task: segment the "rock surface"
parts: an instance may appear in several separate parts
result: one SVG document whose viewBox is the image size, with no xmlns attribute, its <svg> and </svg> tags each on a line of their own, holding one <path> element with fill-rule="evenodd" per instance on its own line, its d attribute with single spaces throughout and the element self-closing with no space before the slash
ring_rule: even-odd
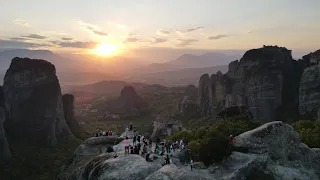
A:
<svg viewBox="0 0 320 180">
<path fill-rule="evenodd" d="M 73 155 L 73 158 L 78 159 L 80 159 L 88 156 L 95 155 L 103 153 L 105 153 L 108 147 L 117 144 L 123 140 L 123 138 L 119 138 L 110 136 L 101 136 L 99 137 L 94 137 L 87 139 L 84 143 L 77 147 Z"/>
<path fill-rule="evenodd" d="M 78 122 L 75 118 L 74 113 L 74 96 L 71 94 L 64 94 L 62 97 L 63 106 L 64 116 L 68 126 L 74 136 L 79 137 L 81 132 L 81 130 L 80 126 Z"/>
<path fill-rule="evenodd" d="M 113 179 L 136 179 L 159 180 L 192 179 L 196 180 L 200 179 L 231 180 L 259 179 L 290 180 L 294 179 L 301 180 L 318 180 L 320 176 L 320 149 L 309 149 L 305 144 L 301 143 L 298 135 L 291 126 L 280 121 L 275 121 L 263 125 L 253 130 L 244 133 L 236 137 L 234 141 L 235 150 L 225 161 L 220 164 L 211 166 L 207 168 L 200 165 L 195 165 L 193 171 L 190 171 L 190 166 L 185 166 L 180 163 L 179 159 L 183 154 L 183 152 L 174 152 L 171 157 L 172 164 L 164 166 L 161 165 L 163 158 L 159 156 L 159 158 L 152 162 L 146 162 L 143 157 L 136 155 L 123 156 L 123 143 L 121 142 L 118 146 L 120 150 L 118 158 L 113 158 L 111 154 L 100 153 L 96 151 L 93 153 L 80 153 L 85 155 L 80 158 L 74 158 L 73 162 L 68 165 L 60 175 L 60 180 L 80 180 Z M 101 146 L 108 138 L 90 138 L 79 147 L 86 147 L 88 152 L 96 146 Z M 79 154 L 79 148 L 74 153 Z"/>
<path fill-rule="evenodd" d="M 6 120 L 5 127 L 9 141 L 17 141 L 39 145 L 54 146 L 57 142 L 57 138 L 61 136 L 72 136 L 72 135 L 65 121 L 62 102 L 60 85 L 56 75 L 55 67 L 49 62 L 42 60 L 23 58 L 14 58 L 12 61 L 10 66 L 6 73 L 3 86 L 5 102 L 5 108 L 8 112 L 8 119 Z"/>
<path fill-rule="evenodd" d="M 319 117 L 318 113 L 320 106 L 320 75 L 319 77 L 320 71 L 320 64 L 317 63 L 320 61 L 320 50 L 317 51 L 309 54 L 303 57 L 305 61 L 306 61 L 310 62 L 310 66 L 305 68 L 301 77 L 300 83 L 299 96 L 299 110 L 300 114 L 301 114 L 308 117 Z"/>
</svg>

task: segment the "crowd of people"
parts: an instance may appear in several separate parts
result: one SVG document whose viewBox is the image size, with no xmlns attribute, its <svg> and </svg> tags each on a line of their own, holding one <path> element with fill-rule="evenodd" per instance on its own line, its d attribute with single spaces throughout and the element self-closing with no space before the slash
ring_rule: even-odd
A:
<svg viewBox="0 0 320 180">
<path fill-rule="evenodd" d="M 116 136 L 116 133 L 112 131 L 103 131 L 99 130 L 101 131 L 97 132 L 95 136 L 97 137 L 102 136 Z"/>
<path fill-rule="evenodd" d="M 153 142 L 149 134 L 144 135 L 138 134 L 132 124 L 131 122 L 129 127 L 126 127 L 125 138 L 123 142 L 124 143 L 125 155 L 134 154 L 145 156 L 146 162 L 151 162 L 158 158 L 158 156 L 164 156 L 163 166 L 171 163 L 170 158 L 174 152 L 179 151 L 180 153 L 180 163 L 186 165 L 190 165 L 191 170 L 193 170 L 193 162 L 194 157 L 190 149 L 186 148 L 189 142 L 187 137 L 183 138 L 179 140 L 171 141 L 170 140 L 166 141 L 165 139 L 161 140 L 158 136 L 157 138 L 156 136 L 154 149 L 152 149 Z M 98 136 L 115 136 L 116 134 L 111 131 L 103 132 L 101 131 L 95 135 Z M 113 152 L 115 153 L 114 157 L 117 157 L 118 146 L 115 143 L 114 146 L 107 149 L 107 152 Z M 232 143 L 236 136 L 230 135 L 229 138 L 229 142 L 230 150 L 232 147 Z M 127 134 L 131 133 L 132 137 L 128 138 Z M 132 139 L 132 144 L 130 140 L 130 139 Z"/>
</svg>

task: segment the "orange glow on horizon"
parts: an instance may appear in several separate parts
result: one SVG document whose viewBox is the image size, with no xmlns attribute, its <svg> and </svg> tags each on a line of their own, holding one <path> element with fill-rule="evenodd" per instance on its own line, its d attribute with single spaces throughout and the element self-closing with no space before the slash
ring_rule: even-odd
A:
<svg viewBox="0 0 320 180">
<path fill-rule="evenodd" d="M 111 44 L 101 43 L 101 44 L 96 47 L 96 48 L 92 50 L 92 54 L 93 53 L 99 56 L 105 56 L 103 57 L 109 56 L 113 56 L 117 54 L 119 50 L 119 47 L 115 45 Z"/>
</svg>

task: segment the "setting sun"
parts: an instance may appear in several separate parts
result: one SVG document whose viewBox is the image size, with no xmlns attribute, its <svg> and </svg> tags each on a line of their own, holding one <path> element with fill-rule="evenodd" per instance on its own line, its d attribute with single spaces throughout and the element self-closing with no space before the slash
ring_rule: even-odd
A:
<svg viewBox="0 0 320 180">
<path fill-rule="evenodd" d="M 111 56 L 115 54 L 118 49 L 118 47 L 114 45 L 109 44 L 105 44 L 103 43 L 99 45 L 99 47 L 98 45 L 96 49 L 94 49 L 94 53 L 100 56 Z"/>
</svg>

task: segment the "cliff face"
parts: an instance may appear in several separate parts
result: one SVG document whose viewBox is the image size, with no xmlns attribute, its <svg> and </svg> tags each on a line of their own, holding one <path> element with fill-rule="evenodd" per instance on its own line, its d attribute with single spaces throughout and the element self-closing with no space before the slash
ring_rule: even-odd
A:
<svg viewBox="0 0 320 180">
<path fill-rule="evenodd" d="M 8 142 L 6 136 L 5 130 L 4 129 L 3 124 L 5 120 L 5 111 L 3 107 L 4 103 L 4 100 L 2 86 L 0 86 L 0 162 L 4 160 L 7 160 L 11 158 L 11 154 Z"/>
<path fill-rule="evenodd" d="M 299 93 L 299 110 L 300 114 L 308 118 L 309 117 L 313 117 L 318 116 L 319 119 L 320 111 L 319 112 L 320 105 L 320 63 L 319 65 L 320 57 L 320 50 L 317 51 L 309 54 L 303 57 L 303 60 L 308 62 L 309 66 L 305 68 L 301 77 Z"/>
<path fill-rule="evenodd" d="M 80 126 L 78 122 L 75 118 L 74 113 L 74 96 L 71 94 L 64 94 L 62 97 L 63 106 L 64 116 L 67 124 L 69 128 L 73 135 L 74 135 L 77 137 L 79 137 L 81 132 L 81 130 Z"/>
<path fill-rule="evenodd" d="M 299 96 L 300 98 L 300 110 L 301 108 L 301 102 L 305 101 L 312 104 L 315 96 L 317 97 L 316 92 L 312 95 L 308 94 L 307 90 L 318 87 L 315 82 L 319 74 L 319 67 L 315 65 L 306 69 L 301 77 L 304 67 L 308 64 L 320 60 L 317 56 L 312 54 L 305 57 L 305 60 L 298 61 L 292 60 L 291 50 L 282 47 L 272 46 L 264 46 L 263 48 L 248 50 L 239 61 L 234 61 L 229 64 L 229 71 L 225 74 L 219 73 L 211 75 L 210 85 L 203 83 L 203 77 L 209 75 L 204 75 L 200 78 L 199 85 L 199 96 L 201 108 L 204 112 L 206 108 L 212 108 L 218 111 L 230 106 L 239 105 L 245 105 L 249 106 L 250 111 L 253 116 L 253 119 L 265 123 L 276 119 L 285 121 L 291 118 L 298 117 Z M 207 86 L 211 87 L 208 94 L 212 94 L 205 97 L 203 91 Z M 302 93 L 306 94 L 301 96 Z M 307 80 L 309 76 L 309 81 Z M 320 94 L 319 101 L 320 103 Z"/>
<path fill-rule="evenodd" d="M 60 85 L 56 75 L 55 66 L 46 61 L 24 58 L 14 58 L 12 61 L 10 66 L 5 75 L 3 88 L 5 101 L 5 108 L 8 113 L 8 118 L 5 124 L 5 127 L 9 141 L 23 141 L 33 144 L 54 146 L 57 142 L 57 137 L 63 135 L 67 136 L 72 135 L 66 123 L 64 116 Z"/>
</svg>

